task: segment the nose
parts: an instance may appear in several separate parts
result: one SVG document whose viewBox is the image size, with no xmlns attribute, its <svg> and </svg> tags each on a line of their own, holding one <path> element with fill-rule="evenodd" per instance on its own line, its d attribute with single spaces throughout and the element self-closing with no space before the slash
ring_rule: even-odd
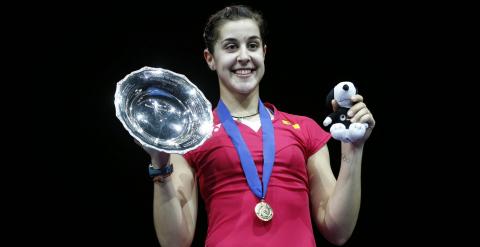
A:
<svg viewBox="0 0 480 247">
<path fill-rule="evenodd" d="M 249 62 L 251 58 L 250 57 L 248 49 L 244 46 L 241 46 L 240 50 L 239 48 L 239 53 L 237 57 L 237 61 L 241 64 L 245 64 Z"/>
</svg>

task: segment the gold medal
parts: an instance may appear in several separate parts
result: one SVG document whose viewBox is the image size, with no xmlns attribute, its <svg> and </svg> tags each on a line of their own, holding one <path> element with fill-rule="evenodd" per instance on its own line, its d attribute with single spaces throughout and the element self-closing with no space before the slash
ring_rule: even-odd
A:
<svg viewBox="0 0 480 247">
<path fill-rule="evenodd" d="M 255 212 L 258 218 L 263 221 L 270 221 L 273 217 L 273 211 L 271 207 L 263 200 L 260 201 L 260 202 L 256 204 L 255 208 Z"/>
</svg>

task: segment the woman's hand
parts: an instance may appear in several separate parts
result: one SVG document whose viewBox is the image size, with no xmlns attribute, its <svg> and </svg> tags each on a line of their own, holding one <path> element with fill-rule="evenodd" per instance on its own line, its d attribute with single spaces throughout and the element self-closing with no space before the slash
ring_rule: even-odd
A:
<svg viewBox="0 0 480 247">
<path fill-rule="evenodd" d="M 152 148 L 146 146 L 141 144 L 138 140 L 134 139 L 134 142 L 141 147 L 142 147 L 142 149 L 150 155 L 152 164 L 155 168 L 159 168 L 164 166 L 168 164 L 170 158 L 170 154 L 165 152 L 162 152 Z"/>
<path fill-rule="evenodd" d="M 375 126 L 375 121 L 372 114 L 363 101 L 363 96 L 362 96 L 358 94 L 351 97 L 351 99 L 353 104 L 352 106 L 347 113 L 349 118 L 352 123 L 358 122 L 359 123 L 364 123 L 368 124 L 364 137 L 358 141 L 362 143 L 366 141 L 369 137 L 372 131 Z"/>
</svg>

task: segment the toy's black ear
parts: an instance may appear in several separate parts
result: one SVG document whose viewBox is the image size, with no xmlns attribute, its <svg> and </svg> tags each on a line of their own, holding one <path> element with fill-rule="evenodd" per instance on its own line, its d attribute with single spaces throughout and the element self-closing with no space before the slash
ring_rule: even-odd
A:
<svg viewBox="0 0 480 247">
<path fill-rule="evenodd" d="M 333 87 L 327 95 L 325 104 L 326 104 L 327 109 L 332 109 L 332 105 L 331 102 L 334 98 L 334 90 Z"/>
</svg>

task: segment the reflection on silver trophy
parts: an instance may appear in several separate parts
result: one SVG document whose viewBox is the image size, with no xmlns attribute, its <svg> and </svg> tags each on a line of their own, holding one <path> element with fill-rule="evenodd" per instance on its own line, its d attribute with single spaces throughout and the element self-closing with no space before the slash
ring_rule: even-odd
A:
<svg viewBox="0 0 480 247">
<path fill-rule="evenodd" d="M 117 83 L 114 101 L 116 111 L 116 115 L 128 132 L 143 145 L 165 152 L 182 154 L 194 149 L 204 143 L 211 135 L 213 127 L 213 117 L 211 104 L 204 95 L 186 76 L 161 68 L 144 67 L 133 72 Z"/>
</svg>

